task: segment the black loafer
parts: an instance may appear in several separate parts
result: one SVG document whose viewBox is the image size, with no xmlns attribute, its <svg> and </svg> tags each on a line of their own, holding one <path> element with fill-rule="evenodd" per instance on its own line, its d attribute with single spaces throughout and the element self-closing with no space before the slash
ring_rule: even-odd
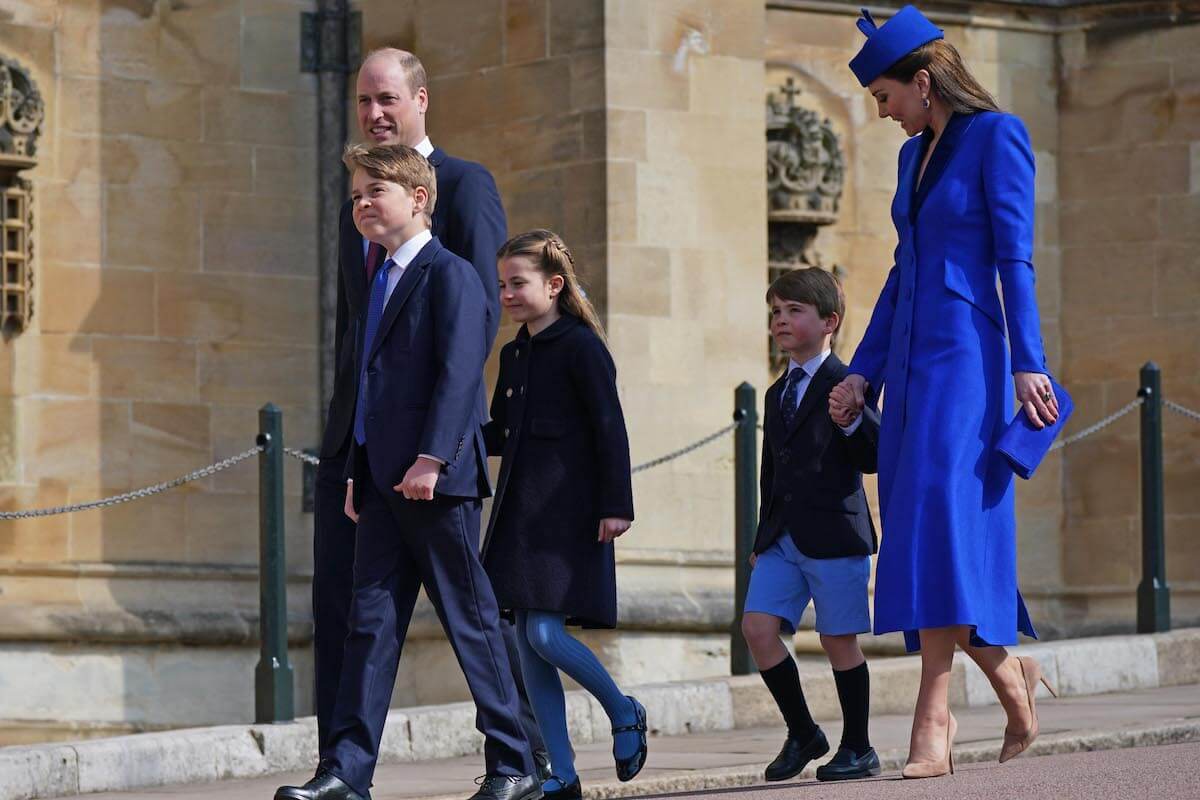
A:
<svg viewBox="0 0 1200 800">
<path fill-rule="evenodd" d="M 478 780 L 481 787 L 469 800 L 541 800 L 543 793 L 540 782 L 535 775 L 518 776 L 488 775 Z"/>
<path fill-rule="evenodd" d="M 535 775 L 541 783 L 544 783 L 553 777 L 552 765 L 550 759 L 549 753 L 545 750 L 534 750 L 532 754 L 535 766 Z"/>
<path fill-rule="evenodd" d="M 366 800 L 336 776 L 326 771 L 321 771 L 312 779 L 302 786 L 283 786 L 278 788 L 274 795 L 274 800 Z"/>
<path fill-rule="evenodd" d="M 640 736 L 639 748 L 635 753 L 627 758 L 620 758 L 616 756 L 614 738 L 614 757 L 617 776 L 620 781 L 625 782 L 632 780 L 641 770 L 645 764 L 648 752 L 646 710 L 634 697 L 627 696 L 634 708 L 636 716 L 636 722 L 631 725 L 613 727 L 612 732 L 615 738 L 618 733 L 633 732 L 638 732 Z"/>
<path fill-rule="evenodd" d="M 816 769 L 816 778 L 820 781 L 829 781 L 850 780 L 876 776 L 881 773 L 880 761 L 876 752 L 873 748 L 869 748 L 862 756 L 857 756 L 853 749 L 844 746 L 839 748 L 833 759 Z"/>
<path fill-rule="evenodd" d="M 553 790 L 547 790 L 543 789 L 543 800 L 582 800 L 582 793 L 580 780 L 578 776 L 569 784 L 563 785 L 561 789 Z M 555 776 L 551 776 L 562 785 L 563 781 Z"/>
<path fill-rule="evenodd" d="M 809 762 L 828 753 L 830 748 L 823 732 L 818 728 L 808 740 L 788 737 L 777 757 L 766 767 L 764 775 L 766 780 L 771 782 L 787 780 L 801 773 Z"/>
</svg>

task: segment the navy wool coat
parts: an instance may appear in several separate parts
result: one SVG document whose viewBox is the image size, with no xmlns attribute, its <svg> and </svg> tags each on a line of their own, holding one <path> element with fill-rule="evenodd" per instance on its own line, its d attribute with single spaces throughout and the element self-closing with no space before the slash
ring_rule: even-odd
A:
<svg viewBox="0 0 1200 800">
<path fill-rule="evenodd" d="M 581 319 L 565 314 L 558 321 L 531 338 L 523 325 L 516 338 L 501 349 L 499 375 L 484 436 L 489 454 L 503 457 L 482 560 L 502 610 L 531 609 L 565 613 L 570 624 L 609 628 L 617 624 L 614 545 L 597 542 L 600 519 L 608 517 L 634 519 L 628 438 L 615 383 L 615 366 L 603 341 Z"/>
</svg>

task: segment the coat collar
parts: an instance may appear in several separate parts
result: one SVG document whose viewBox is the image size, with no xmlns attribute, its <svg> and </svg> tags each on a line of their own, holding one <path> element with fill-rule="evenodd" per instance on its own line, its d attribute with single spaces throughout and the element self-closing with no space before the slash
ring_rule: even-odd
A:
<svg viewBox="0 0 1200 800">
<path fill-rule="evenodd" d="M 428 161 L 436 168 L 440 166 L 446 159 L 448 157 L 445 151 L 440 148 L 441 147 L 434 146 L 433 150 L 428 157 Z"/>
<path fill-rule="evenodd" d="M 910 216 L 915 216 L 923 204 L 940 180 L 953 157 L 961 140 L 977 117 L 977 113 L 967 114 L 954 113 L 950 117 L 926 168 L 924 175 L 917 185 L 916 180 L 920 165 L 933 139 L 933 131 L 927 128 L 921 135 L 921 143 L 916 152 L 916 157 L 911 171 L 912 191 L 912 199 Z"/>
<path fill-rule="evenodd" d="M 547 342 L 558 338 L 572 330 L 578 325 L 582 324 L 582 320 L 572 314 L 564 311 L 558 320 L 534 336 L 530 336 L 527 325 L 522 325 L 516 335 L 516 341 L 521 342 L 531 341 L 536 344 Z"/>
</svg>

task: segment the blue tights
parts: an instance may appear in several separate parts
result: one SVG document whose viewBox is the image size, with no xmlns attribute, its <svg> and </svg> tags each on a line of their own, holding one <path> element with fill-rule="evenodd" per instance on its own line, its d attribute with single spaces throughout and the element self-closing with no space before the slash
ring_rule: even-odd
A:
<svg viewBox="0 0 1200 800">
<path fill-rule="evenodd" d="M 558 673 L 560 669 L 582 686 L 599 701 L 614 727 L 635 724 L 636 718 L 632 703 L 621 691 L 593 653 L 565 631 L 565 614 L 533 610 L 517 610 L 516 629 L 523 677 L 534 714 L 549 753 L 555 778 L 545 784 L 545 789 L 554 790 L 571 783 L 577 775 L 574 765 L 574 754 L 568 735 L 564 690 Z M 621 758 L 632 756 L 641 740 L 637 733 L 627 732 L 615 736 L 614 753 Z"/>
</svg>

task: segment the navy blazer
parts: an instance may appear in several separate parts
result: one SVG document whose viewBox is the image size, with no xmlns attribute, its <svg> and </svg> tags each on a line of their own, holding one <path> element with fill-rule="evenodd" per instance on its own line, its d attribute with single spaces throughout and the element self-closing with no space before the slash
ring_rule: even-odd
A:
<svg viewBox="0 0 1200 800">
<path fill-rule="evenodd" d="M 480 164 L 449 156 L 438 147 L 428 157 L 436 172 L 437 194 L 432 221 L 432 232 L 448 250 L 471 263 L 482 284 L 487 300 L 487 340 L 489 349 L 499 328 L 500 316 L 496 254 L 508 236 L 506 217 L 496 185 L 490 173 Z M 343 345 L 352 321 L 365 313 L 369 288 L 366 275 L 363 240 L 353 223 L 351 203 L 347 201 L 342 207 L 339 230 L 337 296 L 335 328 L 334 383 L 320 454 L 324 458 L 331 458 L 341 451 L 350 436 L 356 399 L 357 377 L 352 361 L 359 356 Z"/>
<path fill-rule="evenodd" d="M 761 473 L 761 504 L 754 552 L 760 554 L 767 550 L 784 530 L 789 532 L 801 553 L 812 558 L 825 559 L 874 554 L 877 548 L 876 532 L 863 488 L 862 473 L 875 473 L 879 433 L 879 413 L 869 405 L 864 409 L 860 425 L 850 437 L 838 429 L 828 412 L 829 392 L 846 375 L 846 366 L 831 352 L 810 381 L 790 428 L 785 427 L 781 410 L 781 396 L 786 380 L 786 373 L 769 388 L 765 396 L 764 439 Z"/>
<path fill-rule="evenodd" d="M 371 350 L 354 361 L 356 372 L 365 359 L 365 403 L 366 455 L 379 492 L 390 493 L 421 453 L 446 461 L 434 491 L 441 495 L 480 498 L 490 494 L 482 429 L 487 413 L 482 374 L 488 351 L 485 296 L 472 266 L 443 247 L 436 237 L 426 244 L 408 265 L 388 301 Z M 356 477 L 359 450 L 352 438 L 346 477 Z M 357 352 L 364 338 L 365 318 L 355 319 L 352 341 Z"/>
</svg>

